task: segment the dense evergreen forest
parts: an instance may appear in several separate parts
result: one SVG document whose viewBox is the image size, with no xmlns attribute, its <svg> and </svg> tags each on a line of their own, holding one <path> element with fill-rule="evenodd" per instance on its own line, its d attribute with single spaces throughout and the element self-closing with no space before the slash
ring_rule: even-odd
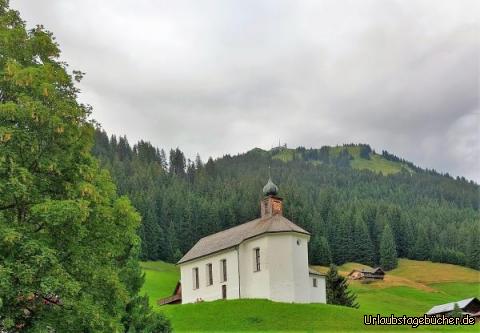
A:
<svg viewBox="0 0 480 333">
<path fill-rule="evenodd" d="M 314 149 L 277 147 L 269 151 L 258 149 L 234 156 L 226 155 L 221 158 L 204 163 L 198 155 L 193 162 L 177 148 L 168 154 L 143 140 L 131 146 L 125 137 L 108 136 L 104 131 L 97 129 L 94 153 L 111 173 L 117 184 L 119 192 L 128 196 L 143 218 L 140 234 L 142 241 L 141 255 L 143 259 L 175 262 L 201 237 L 256 218 L 259 214 L 259 202 L 263 185 L 267 181 L 270 167 L 271 176 L 279 187 L 285 204 L 285 216 L 312 233 L 309 262 L 324 265 L 331 263 L 340 264 L 351 261 L 372 265 L 380 264 L 388 269 L 395 267 L 397 257 L 452 263 L 480 269 L 480 252 L 479 185 L 462 178 L 453 178 L 447 174 L 443 175 L 433 170 L 424 170 L 386 151 L 378 154 L 367 145 L 350 144 L 339 147 L 325 147 Z M 373 161 L 379 165 L 388 166 L 384 175 L 381 171 L 361 170 L 353 166 L 372 165 Z"/>
</svg>

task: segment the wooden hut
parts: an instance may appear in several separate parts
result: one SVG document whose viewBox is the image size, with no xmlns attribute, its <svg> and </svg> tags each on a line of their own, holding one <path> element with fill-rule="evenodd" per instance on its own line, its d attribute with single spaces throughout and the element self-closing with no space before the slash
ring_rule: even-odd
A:
<svg viewBox="0 0 480 333">
<path fill-rule="evenodd" d="M 172 295 L 168 297 L 160 299 L 157 302 L 158 305 L 175 304 L 181 303 L 182 297 L 182 292 L 181 285 L 180 281 L 178 281 Z"/>
<path fill-rule="evenodd" d="M 463 314 L 467 314 L 474 317 L 476 321 L 478 321 L 478 317 L 480 313 L 480 300 L 475 297 L 470 298 L 454 302 L 438 305 L 431 308 L 426 314 L 430 316 L 449 315 L 454 309 L 456 303 L 461 310 Z"/>
<path fill-rule="evenodd" d="M 369 268 L 363 269 L 355 269 L 351 271 L 348 275 L 349 279 L 356 280 L 383 280 L 384 278 L 385 272 L 379 267 L 375 267 L 377 268 L 367 269 Z"/>
</svg>

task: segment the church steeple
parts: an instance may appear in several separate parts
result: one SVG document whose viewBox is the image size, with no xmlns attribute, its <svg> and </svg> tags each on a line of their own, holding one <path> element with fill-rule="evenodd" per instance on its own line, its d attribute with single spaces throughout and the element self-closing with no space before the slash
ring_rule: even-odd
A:
<svg viewBox="0 0 480 333">
<path fill-rule="evenodd" d="M 272 182 L 271 178 L 269 178 L 267 183 L 263 188 L 263 193 L 265 196 L 272 195 L 277 195 L 278 191 L 278 187 Z"/>
<path fill-rule="evenodd" d="M 278 214 L 282 215 L 283 211 L 283 202 L 282 204 L 283 199 L 277 196 L 279 191 L 278 186 L 274 184 L 269 177 L 267 184 L 263 187 L 263 191 L 264 197 L 261 202 L 261 216 L 262 218 L 266 217 L 270 217 L 274 215 Z"/>
</svg>

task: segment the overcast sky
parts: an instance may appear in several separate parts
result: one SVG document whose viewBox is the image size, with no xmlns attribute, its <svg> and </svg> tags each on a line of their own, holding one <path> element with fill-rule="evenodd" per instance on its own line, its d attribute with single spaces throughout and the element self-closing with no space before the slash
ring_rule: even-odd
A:
<svg viewBox="0 0 480 333">
<path fill-rule="evenodd" d="M 53 32 L 63 52 L 62 57 L 72 68 L 87 72 L 81 87 L 81 100 L 94 106 L 93 117 L 110 133 L 127 135 L 131 143 L 143 138 L 167 150 L 178 146 L 192 159 L 198 151 L 203 159 L 244 152 L 254 147 L 269 149 L 280 141 L 291 147 L 317 147 L 347 143 L 368 143 L 378 151 L 385 149 L 418 165 L 480 181 L 480 111 L 479 104 L 480 6 L 476 0 L 426 1 L 353 0 L 349 1 L 261 1 L 103 0 L 11 0 L 11 6 L 19 10 L 30 28 L 40 23 Z"/>
</svg>

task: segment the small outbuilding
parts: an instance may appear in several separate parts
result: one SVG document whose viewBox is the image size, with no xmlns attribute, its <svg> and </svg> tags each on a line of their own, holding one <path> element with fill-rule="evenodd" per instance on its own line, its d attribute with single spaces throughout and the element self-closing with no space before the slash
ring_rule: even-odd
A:
<svg viewBox="0 0 480 333">
<path fill-rule="evenodd" d="M 168 297 L 160 299 L 157 302 L 158 305 L 175 304 L 181 303 L 182 301 L 182 294 L 181 281 L 177 282 L 177 283 L 172 295 Z"/>
<path fill-rule="evenodd" d="M 385 272 L 379 267 L 378 267 L 370 269 L 369 268 L 361 269 L 355 269 L 351 271 L 348 275 L 348 278 L 354 280 L 383 280 L 384 278 Z"/>
<path fill-rule="evenodd" d="M 476 321 L 478 321 L 478 316 L 480 312 L 480 300 L 475 297 L 470 298 L 454 302 L 438 305 L 431 308 L 425 315 L 433 316 L 448 315 L 454 310 L 456 303 L 463 313 L 475 317 Z"/>
</svg>

